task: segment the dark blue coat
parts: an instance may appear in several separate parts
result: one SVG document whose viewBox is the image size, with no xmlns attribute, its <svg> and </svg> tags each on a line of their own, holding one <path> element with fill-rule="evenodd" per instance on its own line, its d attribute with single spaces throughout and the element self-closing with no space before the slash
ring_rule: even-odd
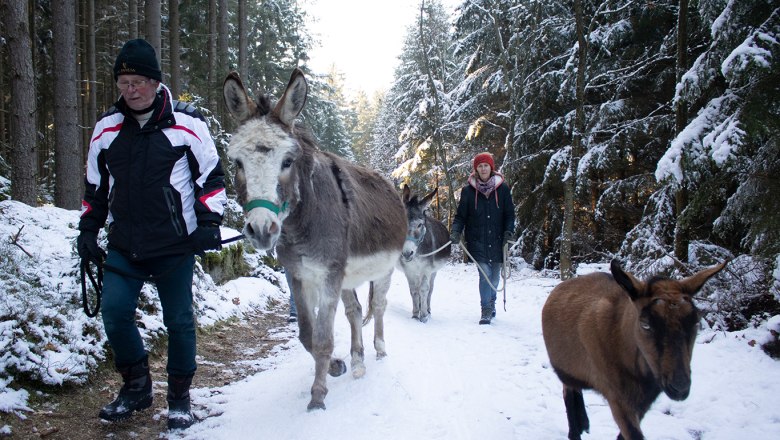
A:
<svg viewBox="0 0 780 440">
<path fill-rule="evenodd" d="M 457 211 L 452 226 L 452 233 L 463 233 L 467 249 L 478 263 L 498 263 L 503 262 L 503 238 L 505 232 L 514 232 L 515 223 L 514 206 L 508 185 L 501 179 L 502 183 L 492 192 L 487 196 L 477 192 L 472 182 L 477 178 L 473 176 L 469 179 L 470 183 L 463 187 Z"/>
</svg>

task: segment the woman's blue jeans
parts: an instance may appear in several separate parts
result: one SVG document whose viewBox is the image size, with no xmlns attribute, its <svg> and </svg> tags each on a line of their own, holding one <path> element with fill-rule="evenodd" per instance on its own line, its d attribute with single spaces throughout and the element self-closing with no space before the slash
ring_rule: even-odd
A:
<svg viewBox="0 0 780 440">
<path fill-rule="evenodd" d="M 494 308 L 497 297 L 497 292 L 493 287 L 497 288 L 498 288 L 503 264 L 499 262 L 488 263 L 484 262 L 478 262 L 479 265 L 488 276 L 487 280 L 482 272 L 478 270 L 479 274 L 479 287 L 481 307 L 484 308 Z"/>
<path fill-rule="evenodd" d="M 146 356 L 146 351 L 136 323 L 136 311 L 138 300 L 144 281 L 138 278 L 163 275 L 163 277 L 154 281 L 158 291 L 163 313 L 163 321 L 168 333 L 168 351 L 167 372 L 171 375 L 192 375 L 196 369 L 196 328 L 193 308 L 192 281 L 193 277 L 194 255 L 176 255 L 153 258 L 139 262 L 132 262 L 115 250 L 109 249 L 105 264 L 122 272 L 118 273 L 106 268 L 104 275 L 102 304 L 101 308 L 105 329 L 118 367 L 133 365 Z"/>
</svg>

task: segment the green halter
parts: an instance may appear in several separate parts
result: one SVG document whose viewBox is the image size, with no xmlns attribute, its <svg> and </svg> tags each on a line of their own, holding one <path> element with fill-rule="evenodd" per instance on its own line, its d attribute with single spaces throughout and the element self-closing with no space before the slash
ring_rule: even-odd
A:
<svg viewBox="0 0 780 440">
<path fill-rule="evenodd" d="M 244 205 L 244 208 L 247 213 L 253 209 L 258 208 L 264 208 L 269 210 L 278 215 L 279 213 L 287 210 L 288 204 L 287 200 L 280 206 L 268 200 L 262 199 L 256 199 L 251 201 Z"/>
</svg>

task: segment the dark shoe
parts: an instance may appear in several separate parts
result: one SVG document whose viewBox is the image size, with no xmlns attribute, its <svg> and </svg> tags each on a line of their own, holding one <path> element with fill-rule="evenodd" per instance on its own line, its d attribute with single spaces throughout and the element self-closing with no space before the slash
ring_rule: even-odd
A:
<svg viewBox="0 0 780 440">
<path fill-rule="evenodd" d="M 492 309 L 491 317 L 494 318 L 495 318 L 496 314 L 495 304 Z"/>
<path fill-rule="evenodd" d="M 479 322 L 480 325 L 490 324 L 491 320 L 492 316 L 491 318 L 492 309 L 488 307 L 489 308 L 483 308 Z"/>
<path fill-rule="evenodd" d="M 152 382 L 148 364 L 148 358 L 144 357 L 140 362 L 129 366 L 117 367 L 117 369 L 122 376 L 124 383 L 115 400 L 102 408 L 99 413 L 99 418 L 109 421 L 119 421 L 128 418 L 133 412 L 149 408 L 152 404 L 153 397 L 152 388 Z"/>
<path fill-rule="evenodd" d="M 168 389 L 167 398 L 169 410 L 168 411 L 168 420 L 167 424 L 169 430 L 183 430 L 188 428 L 196 421 L 191 411 L 191 407 L 189 389 L 192 381 L 193 375 L 186 375 L 182 376 L 174 375 L 169 375 L 168 380 Z"/>
<path fill-rule="evenodd" d="M 288 318 L 288 323 L 293 323 L 297 322 L 297 315 L 295 314 L 290 314 Z"/>
</svg>

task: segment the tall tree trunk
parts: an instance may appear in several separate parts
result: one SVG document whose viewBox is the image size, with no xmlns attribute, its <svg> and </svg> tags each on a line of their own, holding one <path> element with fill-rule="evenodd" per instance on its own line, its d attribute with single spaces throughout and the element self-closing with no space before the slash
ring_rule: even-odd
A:
<svg viewBox="0 0 780 440">
<path fill-rule="evenodd" d="M 228 0 L 219 0 L 218 9 L 218 26 L 217 30 L 218 52 L 217 65 L 220 69 L 224 69 L 224 72 L 218 72 L 216 76 L 224 76 L 228 73 L 229 67 L 228 38 L 229 31 L 228 28 Z M 231 131 L 231 127 L 232 119 L 228 115 L 224 104 L 224 100 L 217 98 L 217 105 L 216 109 L 219 120 L 223 122 L 226 130 Z M 221 85 L 218 78 L 214 78 L 217 80 L 211 85 L 216 87 L 215 96 L 223 96 L 219 92 Z"/>
<path fill-rule="evenodd" d="M 169 0 L 169 35 L 170 81 L 169 86 L 175 100 L 181 93 L 180 65 L 181 63 L 180 52 L 180 25 L 179 0 Z"/>
<path fill-rule="evenodd" d="M 587 43 L 585 39 L 585 30 L 582 6 L 582 0 L 575 0 L 574 4 L 576 27 L 576 32 L 578 43 L 578 63 L 576 81 L 576 105 L 572 141 L 571 154 L 568 171 L 564 181 L 564 220 L 561 244 L 560 272 L 562 281 L 571 278 L 574 274 L 572 262 L 572 248 L 575 207 L 575 195 L 579 161 L 582 154 L 582 138 L 584 130 L 584 91 L 586 78 L 587 54 Z"/>
<path fill-rule="evenodd" d="M 87 11 L 85 11 L 87 19 L 86 51 L 87 77 L 87 87 L 89 99 L 87 115 L 88 129 L 86 130 L 88 137 L 95 125 L 97 116 L 97 75 L 96 58 L 95 11 L 95 0 L 87 0 Z"/>
<path fill-rule="evenodd" d="M 52 15 L 57 18 L 52 23 L 54 50 L 54 63 L 58 68 L 54 69 L 55 81 L 54 87 L 57 98 L 54 103 L 55 159 L 55 205 L 62 208 L 74 210 L 80 208 L 83 174 L 82 148 L 79 139 L 78 106 L 77 62 L 73 49 L 76 45 L 75 8 L 75 0 L 60 0 L 52 3 Z"/>
<path fill-rule="evenodd" d="M 676 220 L 674 242 L 674 255 L 680 262 L 688 262 L 689 231 L 682 219 L 682 215 L 688 204 L 688 198 L 685 175 L 687 163 L 685 150 L 681 148 L 680 157 L 681 180 L 675 196 L 675 202 Z M 687 28 L 688 0 L 680 0 L 678 11 L 677 42 L 676 82 L 678 85 L 688 67 L 687 56 Z M 677 102 L 675 108 L 675 135 L 679 135 L 686 126 L 688 121 L 688 106 L 684 99 L 680 98 Z"/>
<path fill-rule="evenodd" d="M 217 49 L 216 33 L 217 27 L 217 0 L 209 0 L 208 29 L 209 34 L 208 39 L 208 72 L 207 77 L 208 81 L 207 94 L 207 104 L 210 111 L 214 112 L 216 108 L 216 104 L 215 86 L 217 82 L 216 77 Z"/>
<path fill-rule="evenodd" d="M 140 21 L 138 11 L 138 0 L 128 0 L 128 27 L 129 39 L 134 39 L 139 38 L 139 23 Z"/>
<path fill-rule="evenodd" d="M 248 30 L 247 23 L 247 7 L 246 0 L 238 0 L 238 71 L 242 80 L 248 80 L 247 52 L 247 34 Z"/>
<path fill-rule="evenodd" d="M 6 67 L 5 63 L 6 49 L 5 51 L 6 45 L 0 45 L 0 156 L 7 158 L 6 144 L 8 140 L 6 117 L 7 110 L 5 105 L 7 89 L 5 78 Z"/>
<path fill-rule="evenodd" d="M 9 53 L 11 97 L 10 110 L 11 180 L 11 198 L 32 206 L 37 205 L 38 185 L 38 160 L 36 148 L 36 93 L 33 72 L 32 48 L 27 1 L 3 1 L 0 5 L 0 12 L 4 21 Z"/>
<path fill-rule="evenodd" d="M 146 39 L 155 50 L 159 65 L 162 65 L 161 54 L 161 4 L 160 0 L 146 0 L 144 16 L 145 20 L 145 29 Z"/>
</svg>

